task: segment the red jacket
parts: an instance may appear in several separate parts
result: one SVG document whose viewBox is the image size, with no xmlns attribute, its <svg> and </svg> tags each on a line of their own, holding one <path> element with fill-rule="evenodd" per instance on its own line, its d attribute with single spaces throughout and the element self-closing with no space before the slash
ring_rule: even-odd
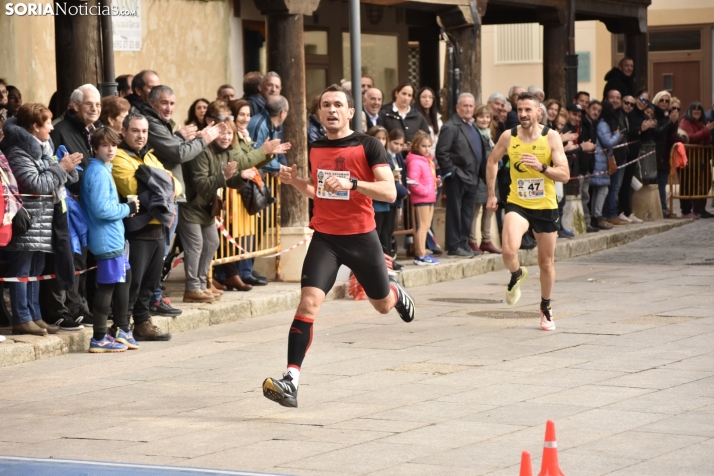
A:
<svg viewBox="0 0 714 476">
<path fill-rule="evenodd" d="M 685 131 L 689 138 L 689 144 L 702 145 L 709 145 L 712 141 L 712 137 L 710 132 L 701 121 L 691 122 L 687 118 L 683 118 L 680 122 L 679 127 Z"/>
</svg>

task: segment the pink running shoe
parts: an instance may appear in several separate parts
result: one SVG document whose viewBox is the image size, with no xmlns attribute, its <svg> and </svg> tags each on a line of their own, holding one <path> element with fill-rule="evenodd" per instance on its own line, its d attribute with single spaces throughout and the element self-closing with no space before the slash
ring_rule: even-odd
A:
<svg viewBox="0 0 714 476">
<path fill-rule="evenodd" d="M 541 317 L 540 326 L 542 330 L 547 331 L 553 331 L 556 327 L 553 318 L 553 313 L 552 309 L 546 311 L 540 310 Z"/>
</svg>

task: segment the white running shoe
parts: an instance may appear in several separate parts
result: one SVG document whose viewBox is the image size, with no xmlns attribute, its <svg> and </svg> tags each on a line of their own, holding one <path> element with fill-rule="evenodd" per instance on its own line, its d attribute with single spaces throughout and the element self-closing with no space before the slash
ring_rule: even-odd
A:
<svg viewBox="0 0 714 476">
<path fill-rule="evenodd" d="M 553 312 L 551 308 L 550 310 L 546 311 L 540 310 L 541 317 L 540 326 L 542 330 L 547 331 L 552 331 L 556 328 L 553 317 Z"/>
<path fill-rule="evenodd" d="M 632 213 L 628 216 L 630 217 L 627 217 L 630 222 L 631 223 L 640 224 L 644 222 L 643 220 L 637 217 L 636 217 L 634 213 Z"/>
<path fill-rule="evenodd" d="M 632 223 L 632 222 L 623 212 L 617 217 L 622 221 L 626 221 L 624 222 Z"/>
</svg>

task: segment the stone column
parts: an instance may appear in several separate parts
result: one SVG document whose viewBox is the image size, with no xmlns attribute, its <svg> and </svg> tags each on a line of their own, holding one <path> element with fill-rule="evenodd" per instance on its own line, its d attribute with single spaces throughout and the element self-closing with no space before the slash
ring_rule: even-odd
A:
<svg viewBox="0 0 714 476">
<path fill-rule="evenodd" d="M 84 14 L 70 15 L 75 9 L 99 8 L 99 0 L 80 1 L 76 0 L 63 1 L 63 11 L 66 10 L 67 15 L 59 14 L 54 17 L 55 27 L 55 45 L 58 103 L 63 111 L 68 104 L 71 93 L 78 87 L 84 84 L 92 84 L 96 86 L 102 81 L 102 56 L 100 26 L 100 16 Z M 107 78 L 109 82 L 115 78 Z"/>
</svg>

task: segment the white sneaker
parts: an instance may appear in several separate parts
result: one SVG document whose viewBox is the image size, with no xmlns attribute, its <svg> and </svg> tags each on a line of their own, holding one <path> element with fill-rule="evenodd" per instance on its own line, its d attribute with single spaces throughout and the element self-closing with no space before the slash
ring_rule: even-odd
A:
<svg viewBox="0 0 714 476">
<path fill-rule="evenodd" d="M 644 222 L 643 220 L 636 217 L 634 213 L 632 213 L 628 218 L 631 224 L 632 223 L 640 224 Z"/>
<path fill-rule="evenodd" d="M 543 310 L 540 311 L 541 315 L 541 319 L 540 326 L 542 330 L 547 331 L 553 331 L 556 327 L 553 318 L 553 313 L 551 308 L 548 312 L 548 316 Z"/>
<path fill-rule="evenodd" d="M 633 223 L 632 222 L 623 212 L 618 217 L 619 220 L 625 221 L 629 223 Z"/>
</svg>

